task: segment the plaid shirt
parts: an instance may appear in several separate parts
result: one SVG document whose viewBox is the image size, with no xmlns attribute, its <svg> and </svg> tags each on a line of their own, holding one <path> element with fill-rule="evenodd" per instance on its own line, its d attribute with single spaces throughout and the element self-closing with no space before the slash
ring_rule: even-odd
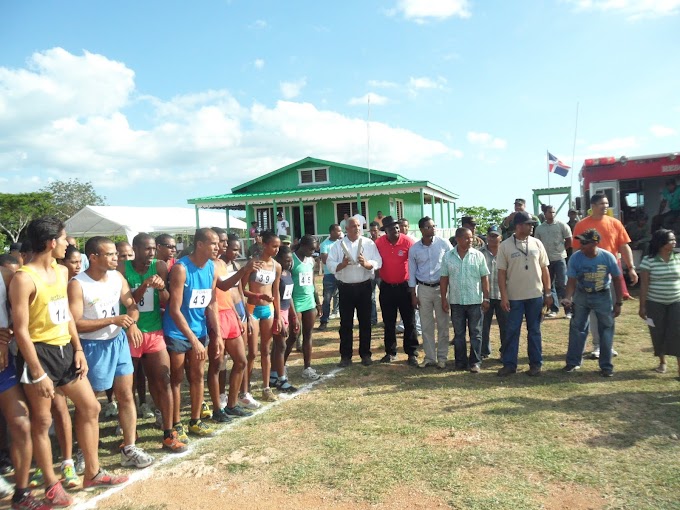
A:
<svg viewBox="0 0 680 510">
<path fill-rule="evenodd" d="M 489 298 L 492 299 L 500 300 L 501 298 L 498 282 L 498 278 L 497 257 L 490 252 L 487 247 L 480 250 L 484 255 L 486 260 L 487 266 L 490 272 L 489 277 Z"/>
</svg>

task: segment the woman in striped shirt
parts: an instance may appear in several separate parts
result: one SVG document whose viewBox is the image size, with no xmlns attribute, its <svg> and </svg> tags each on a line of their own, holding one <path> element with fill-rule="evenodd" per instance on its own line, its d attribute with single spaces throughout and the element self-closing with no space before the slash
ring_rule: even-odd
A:
<svg viewBox="0 0 680 510">
<path fill-rule="evenodd" d="M 648 321 L 655 356 L 659 357 L 659 365 L 655 370 L 659 373 L 666 373 L 666 356 L 676 356 L 678 360 L 678 372 L 680 376 L 680 254 L 674 252 L 676 245 L 676 236 L 672 230 L 660 229 L 655 232 L 650 243 L 648 255 L 644 257 L 639 268 L 641 279 L 641 288 L 639 304 L 639 316 Z"/>
</svg>

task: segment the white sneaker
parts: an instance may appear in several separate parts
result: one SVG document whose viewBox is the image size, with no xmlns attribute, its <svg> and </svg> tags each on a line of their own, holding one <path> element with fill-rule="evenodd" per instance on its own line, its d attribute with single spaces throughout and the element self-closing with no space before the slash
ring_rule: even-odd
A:
<svg viewBox="0 0 680 510">
<path fill-rule="evenodd" d="M 553 318 L 557 316 L 557 313 L 552 311 L 547 314 L 546 313 L 546 317 L 551 318 Z"/>
<path fill-rule="evenodd" d="M 303 379 L 312 380 L 317 380 L 321 377 L 319 373 L 313 368 L 311 367 L 307 367 L 309 368 L 305 368 L 302 372 L 301 375 Z"/>
<path fill-rule="evenodd" d="M 81 449 L 79 447 L 75 454 L 74 461 L 74 467 L 78 475 L 82 475 L 85 470 L 85 464 L 84 455 Z"/>
<path fill-rule="evenodd" d="M 103 407 L 103 413 L 104 417 L 117 417 L 118 415 L 118 407 L 116 401 L 111 401 L 113 402 L 107 402 Z"/>
<path fill-rule="evenodd" d="M 611 352 L 612 357 L 614 357 L 618 356 L 618 352 L 616 350 L 612 349 Z"/>
<path fill-rule="evenodd" d="M 138 414 L 138 418 L 145 419 L 153 418 L 155 416 L 153 410 L 149 404 L 145 403 L 143 403 L 139 408 Z"/>
<path fill-rule="evenodd" d="M 574 315 L 570 312 L 569 312 L 565 314 L 565 318 L 571 320 L 573 316 Z"/>
<path fill-rule="evenodd" d="M 155 421 L 154 426 L 156 428 L 163 430 L 163 420 L 161 411 L 159 409 L 155 409 L 154 412 Z"/>
<path fill-rule="evenodd" d="M 121 449 L 121 466 L 126 467 L 146 468 L 154 462 L 154 457 L 148 454 L 138 447 L 134 445 Z"/>
<path fill-rule="evenodd" d="M 260 408 L 261 404 L 255 399 L 252 396 L 249 392 L 239 394 L 238 402 L 245 408 L 254 410 Z"/>
<path fill-rule="evenodd" d="M 220 409 L 224 409 L 227 405 L 227 396 L 224 392 L 219 395 Z"/>
</svg>

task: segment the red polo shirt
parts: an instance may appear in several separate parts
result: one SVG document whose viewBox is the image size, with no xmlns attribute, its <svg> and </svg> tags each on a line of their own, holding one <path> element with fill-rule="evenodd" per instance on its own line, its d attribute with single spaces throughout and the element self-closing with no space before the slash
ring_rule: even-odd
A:
<svg viewBox="0 0 680 510">
<path fill-rule="evenodd" d="M 408 256 L 409 250 L 416 242 L 407 235 L 400 234 L 399 238 L 394 245 L 389 242 L 387 234 L 380 237 L 374 242 L 382 259 L 382 266 L 380 269 L 380 278 L 388 284 L 399 284 L 409 280 L 408 261 Z"/>
</svg>

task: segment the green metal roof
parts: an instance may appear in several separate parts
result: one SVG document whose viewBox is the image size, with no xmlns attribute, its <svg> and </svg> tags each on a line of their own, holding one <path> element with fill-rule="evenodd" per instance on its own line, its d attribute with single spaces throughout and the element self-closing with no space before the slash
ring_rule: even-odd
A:
<svg viewBox="0 0 680 510">
<path fill-rule="evenodd" d="M 369 173 L 367 168 L 333 162 L 311 157 L 307 157 L 303 159 L 290 164 L 279 169 L 266 174 L 232 188 L 232 192 L 236 193 L 240 190 L 260 181 L 265 180 L 275 175 L 279 174 L 303 164 L 310 162 L 324 166 L 332 166 L 365 173 Z M 388 177 L 396 181 L 408 180 L 406 178 L 398 174 L 380 171 L 378 170 L 370 169 L 370 173 L 372 174 Z"/>
<path fill-rule="evenodd" d="M 191 204 L 205 204 L 228 201 L 233 202 L 239 201 L 246 202 L 251 200 L 272 198 L 272 200 L 284 198 L 300 198 L 317 195 L 331 195 L 335 193 L 346 195 L 348 191 L 355 193 L 361 193 L 367 191 L 373 191 L 394 189 L 395 191 L 406 188 L 429 188 L 455 200 L 459 196 L 441 187 L 426 181 L 408 180 L 399 175 L 400 180 L 371 183 L 336 186 L 327 186 L 267 192 L 225 194 L 191 199 L 187 202 Z"/>
</svg>

